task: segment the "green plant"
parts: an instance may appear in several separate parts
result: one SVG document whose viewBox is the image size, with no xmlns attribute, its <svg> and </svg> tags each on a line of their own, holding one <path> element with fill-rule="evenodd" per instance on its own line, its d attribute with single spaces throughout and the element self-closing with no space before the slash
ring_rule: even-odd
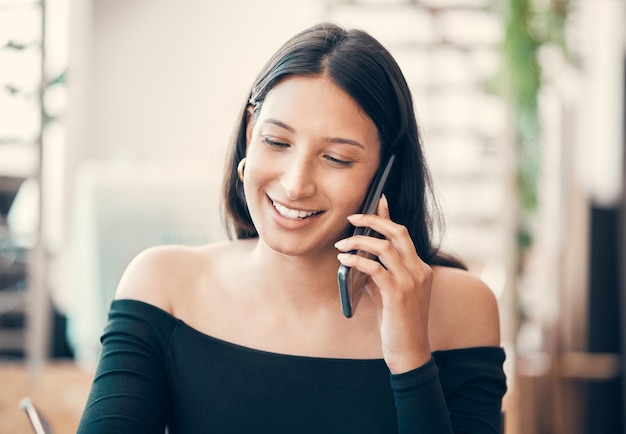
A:
<svg viewBox="0 0 626 434">
<path fill-rule="evenodd" d="M 559 46 L 566 52 L 565 39 L 565 25 L 570 6 L 570 0 L 545 0 L 540 2 L 531 0 L 509 0 L 505 2 L 498 2 L 505 27 L 505 35 L 502 45 L 502 54 L 504 61 L 504 76 L 502 80 L 504 91 L 510 100 L 512 110 L 516 145 L 517 171 L 516 175 L 519 212 L 517 239 L 520 256 L 533 245 L 533 235 L 532 224 L 538 204 L 538 182 L 541 169 L 541 126 L 538 100 L 542 82 L 542 75 L 539 54 L 542 47 L 549 44 Z"/>
</svg>

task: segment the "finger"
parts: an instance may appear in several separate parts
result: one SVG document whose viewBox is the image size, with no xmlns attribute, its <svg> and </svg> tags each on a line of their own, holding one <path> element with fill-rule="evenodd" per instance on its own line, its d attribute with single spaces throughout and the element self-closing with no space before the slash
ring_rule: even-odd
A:
<svg viewBox="0 0 626 434">
<path fill-rule="evenodd" d="M 404 266 L 395 271 L 386 268 L 384 263 L 369 259 L 356 254 L 341 253 L 336 256 L 342 264 L 346 266 L 360 271 L 368 276 L 376 287 L 379 298 L 390 300 L 391 297 L 401 301 L 405 295 L 416 287 L 414 277 Z"/>
<path fill-rule="evenodd" d="M 392 281 L 392 276 L 384 266 L 379 262 L 357 254 L 341 253 L 337 255 L 337 257 L 342 265 L 359 270 L 369 276 L 374 282 L 379 287 L 388 285 Z"/>
<path fill-rule="evenodd" d="M 398 255 L 398 252 L 396 251 L 388 240 L 364 235 L 357 235 L 338 241 L 334 246 L 339 250 L 345 252 L 364 251 L 378 257 L 382 256 L 387 251 Z"/>
<path fill-rule="evenodd" d="M 372 272 L 378 271 L 378 267 L 366 263 L 366 260 L 377 264 L 381 264 L 384 269 L 394 274 L 401 275 L 406 272 L 406 265 L 405 261 L 400 254 L 388 240 L 364 236 L 354 236 L 336 243 L 337 248 L 345 252 L 350 252 L 350 256 L 358 256 L 360 259 L 350 258 L 350 262 L 354 260 L 356 266 L 361 267 L 360 270 L 368 274 Z M 360 252 L 355 255 L 355 251 Z"/>
<path fill-rule="evenodd" d="M 378 215 L 386 219 L 390 219 L 390 214 L 388 202 L 386 196 L 383 194 L 381 198 L 378 203 L 377 210 L 377 215 Z"/>
<path fill-rule="evenodd" d="M 387 218 L 382 217 L 378 215 L 368 214 L 355 214 L 348 217 L 351 224 L 357 227 L 369 227 L 382 235 L 403 255 L 409 257 L 417 256 L 414 244 L 406 227 L 402 225 L 398 224 Z"/>
</svg>

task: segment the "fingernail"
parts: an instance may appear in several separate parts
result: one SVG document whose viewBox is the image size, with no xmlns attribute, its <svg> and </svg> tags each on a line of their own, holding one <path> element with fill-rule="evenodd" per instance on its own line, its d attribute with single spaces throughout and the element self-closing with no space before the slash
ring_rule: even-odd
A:
<svg viewBox="0 0 626 434">
<path fill-rule="evenodd" d="M 338 260 L 343 263 L 349 256 L 349 254 L 347 253 L 339 253 L 337 256 Z"/>
<path fill-rule="evenodd" d="M 340 249 L 345 246 L 346 242 L 345 239 L 343 239 L 338 241 L 333 245 L 337 248 Z"/>
<path fill-rule="evenodd" d="M 364 214 L 354 214 L 347 217 L 349 221 L 358 220 Z"/>
</svg>

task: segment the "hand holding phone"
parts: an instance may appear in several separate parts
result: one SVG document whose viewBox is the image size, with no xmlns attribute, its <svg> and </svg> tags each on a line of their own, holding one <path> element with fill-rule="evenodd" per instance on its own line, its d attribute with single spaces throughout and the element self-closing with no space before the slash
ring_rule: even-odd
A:
<svg viewBox="0 0 626 434">
<path fill-rule="evenodd" d="M 368 279 L 368 275 L 357 270 L 342 264 L 339 268 L 338 273 L 338 280 L 342 311 L 345 317 L 349 318 L 353 316 L 357 305 L 361 297 Z M 383 189 L 396 156 L 392 154 L 380 167 L 370 187 L 361 211 L 362 214 L 373 214 L 383 193 Z M 382 235 L 368 227 L 356 227 L 352 235 L 363 235 L 382 238 Z M 369 259 L 378 260 L 376 256 L 370 253 L 360 250 L 355 250 L 348 253 L 360 255 Z"/>
</svg>

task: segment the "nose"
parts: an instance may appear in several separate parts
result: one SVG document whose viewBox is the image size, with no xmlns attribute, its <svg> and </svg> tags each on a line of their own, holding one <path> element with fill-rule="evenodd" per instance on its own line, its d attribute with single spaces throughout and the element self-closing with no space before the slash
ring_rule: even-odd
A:
<svg viewBox="0 0 626 434">
<path fill-rule="evenodd" d="M 287 163 L 281 179 L 281 183 L 289 199 L 295 200 L 310 196 L 314 194 L 316 190 L 315 176 L 314 169 L 314 164 L 306 158 L 292 159 Z"/>
</svg>

